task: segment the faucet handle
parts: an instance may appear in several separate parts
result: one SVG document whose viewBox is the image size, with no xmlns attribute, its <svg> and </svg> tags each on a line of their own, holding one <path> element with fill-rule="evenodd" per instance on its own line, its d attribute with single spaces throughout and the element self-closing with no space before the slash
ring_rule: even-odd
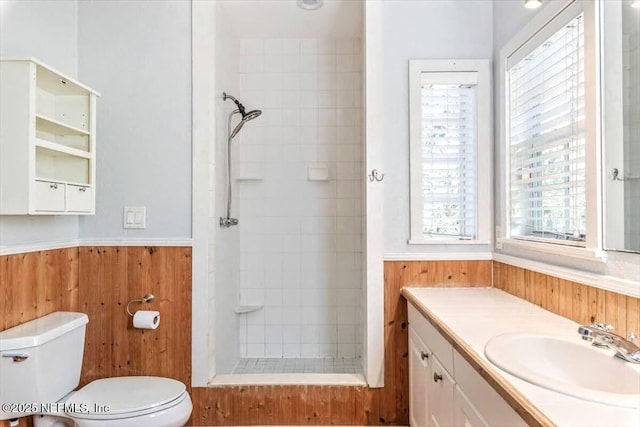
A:
<svg viewBox="0 0 640 427">
<path fill-rule="evenodd" d="M 598 322 L 593 324 L 592 323 L 591 327 L 599 330 L 606 331 L 613 330 L 614 328 L 614 326 L 609 324 L 606 324 Z"/>
</svg>

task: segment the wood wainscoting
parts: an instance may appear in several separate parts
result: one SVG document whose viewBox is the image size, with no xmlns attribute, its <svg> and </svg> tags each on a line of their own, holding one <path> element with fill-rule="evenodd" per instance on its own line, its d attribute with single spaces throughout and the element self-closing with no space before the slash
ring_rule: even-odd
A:
<svg viewBox="0 0 640 427">
<path fill-rule="evenodd" d="M 191 373 L 191 247 L 82 247 L 0 256 L 0 331 L 57 310 L 81 311 L 89 314 L 82 379 L 82 385 L 96 378 L 125 375 L 159 375 L 178 379 L 189 386 Z M 303 425 L 408 425 L 407 307 L 399 291 L 404 286 L 494 286 L 539 305 L 546 309 L 581 323 L 597 320 L 615 325 L 620 336 L 640 329 L 640 301 L 636 299 L 493 261 L 387 261 L 384 270 L 385 300 L 385 387 L 377 389 L 349 386 L 236 386 L 191 389 L 194 406 L 192 421 L 197 425 L 254 425 L 258 424 Z M 132 306 L 133 310 L 148 309 L 161 311 L 161 326 L 156 330 L 134 330 L 124 308 L 128 300 L 142 297 L 148 291 L 156 296 L 154 303 Z M 31 419 L 21 419 L 21 425 L 30 425 Z"/>
<path fill-rule="evenodd" d="M 197 425 L 408 425 L 408 323 L 406 302 L 400 294 L 402 286 L 491 286 L 492 270 L 491 261 L 388 261 L 384 266 L 385 300 L 384 314 L 385 324 L 385 387 L 376 389 L 358 386 L 233 386 L 202 388 L 193 388 L 192 393 L 194 403 L 193 422 Z"/>
<path fill-rule="evenodd" d="M 191 247 L 81 247 L 79 273 L 79 310 L 90 316 L 87 328 L 81 386 L 97 378 L 133 375 L 148 375 L 175 378 L 190 387 L 191 376 Z M 149 292 L 156 297 L 150 304 L 134 303 L 130 307 L 132 312 L 139 310 L 155 310 L 161 312 L 161 321 L 157 330 L 133 329 L 132 319 L 125 311 L 126 303 L 132 299 L 139 299 Z"/>
<path fill-rule="evenodd" d="M 615 327 L 614 332 L 624 337 L 630 332 L 640 333 L 640 299 L 562 279 L 503 263 L 494 261 L 494 287 L 531 302 L 547 310 L 582 324 L 591 324 L 595 322 L 610 324 Z"/>
<path fill-rule="evenodd" d="M 0 256 L 0 331 L 43 316 L 55 311 L 78 311 L 78 273 L 79 257 L 78 248 L 63 249 L 42 251 Z"/>
</svg>

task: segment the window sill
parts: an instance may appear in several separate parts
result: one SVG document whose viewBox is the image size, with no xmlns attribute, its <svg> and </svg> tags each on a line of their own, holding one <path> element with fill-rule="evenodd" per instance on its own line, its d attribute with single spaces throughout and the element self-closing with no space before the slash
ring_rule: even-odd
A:
<svg viewBox="0 0 640 427">
<path fill-rule="evenodd" d="M 507 238 L 501 238 L 497 240 L 496 250 L 505 247 L 510 247 L 534 251 L 539 253 L 559 255 L 568 257 L 596 262 L 606 263 L 606 251 L 576 246 L 532 241 Z"/>
<path fill-rule="evenodd" d="M 490 241 L 470 240 L 455 240 L 451 239 L 427 240 L 417 240 L 411 239 L 406 242 L 410 245 L 490 245 L 491 243 Z"/>
</svg>

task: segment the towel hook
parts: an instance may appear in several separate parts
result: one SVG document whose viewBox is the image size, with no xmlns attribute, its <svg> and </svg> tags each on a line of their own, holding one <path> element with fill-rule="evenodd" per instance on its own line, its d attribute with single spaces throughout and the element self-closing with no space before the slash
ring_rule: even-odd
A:
<svg viewBox="0 0 640 427">
<path fill-rule="evenodd" d="M 384 174 L 378 174 L 380 173 L 376 170 L 378 169 L 372 169 L 371 173 L 368 176 L 369 181 L 372 182 L 376 181 L 377 182 L 381 182 L 384 178 Z"/>
<path fill-rule="evenodd" d="M 141 299 L 135 299 L 129 300 L 126 306 L 126 311 L 129 315 L 133 317 L 134 315 L 130 310 L 129 308 L 131 303 L 135 302 L 148 303 L 152 302 L 154 299 L 154 295 L 149 293 L 149 294 L 144 295 Z"/>
</svg>

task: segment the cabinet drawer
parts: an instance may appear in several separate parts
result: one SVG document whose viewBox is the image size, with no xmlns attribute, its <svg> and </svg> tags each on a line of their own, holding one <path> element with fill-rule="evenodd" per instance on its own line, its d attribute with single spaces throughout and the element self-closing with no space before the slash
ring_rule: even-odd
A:
<svg viewBox="0 0 640 427">
<path fill-rule="evenodd" d="M 84 186 L 67 184 L 66 193 L 66 207 L 68 212 L 90 212 L 92 209 L 92 188 L 88 186 Z"/>
<path fill-rule="evenodd" d="M 43 211 L 60 212 L 65 210 L 65 184 L 51 181 L 45 181 L 35 180 L 35 192 L 34 205 L 36 211 Z"/>
<path fill-rule="evenodd" d="M 442 365 L 450 374 L 454 374 L 453 357 L 453 349 L 451 345 L 412 304 L 408 304 L 408 315 L 410 327 L 413 327 L 418 335 L 426 345 L 440 361 Z"/>
</svg>

